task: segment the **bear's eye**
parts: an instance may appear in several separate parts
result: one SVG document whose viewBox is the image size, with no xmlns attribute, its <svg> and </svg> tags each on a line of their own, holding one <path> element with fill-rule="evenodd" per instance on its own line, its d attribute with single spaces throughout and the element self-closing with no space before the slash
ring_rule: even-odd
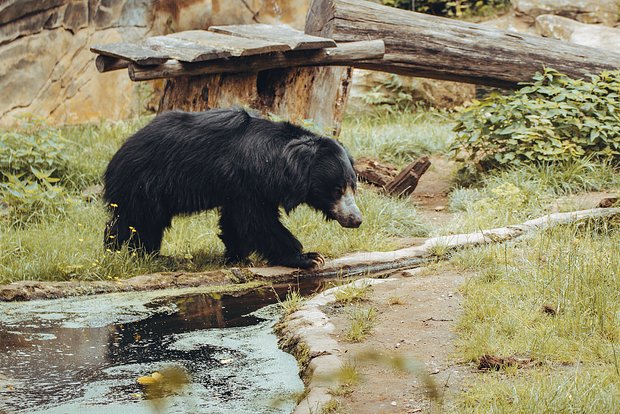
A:
<svg viewBox="0 0 620 414">
<path fill-rule="evenodd" d="M 335 199 L 336 198 L 340 198 L 343 194 L 344 192 L 342 187 L 336 187 L 333 191 L 332 193 Z"/>
</svg>

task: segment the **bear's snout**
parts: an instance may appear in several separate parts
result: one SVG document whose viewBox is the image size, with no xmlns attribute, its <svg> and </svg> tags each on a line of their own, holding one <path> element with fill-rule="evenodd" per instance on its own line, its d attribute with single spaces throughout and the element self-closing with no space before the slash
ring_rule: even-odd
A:
<svg viewBox="0 0 620 414">
<path fill-rule="evenodd" d="M 349 228 L 358 228 L 362 223 L 362 214 L 355 202 L 353 190 L 348 188 L 341 197 L 335 204 L 332 210 L 334 217 L 342 227 Z"/>
</svg>

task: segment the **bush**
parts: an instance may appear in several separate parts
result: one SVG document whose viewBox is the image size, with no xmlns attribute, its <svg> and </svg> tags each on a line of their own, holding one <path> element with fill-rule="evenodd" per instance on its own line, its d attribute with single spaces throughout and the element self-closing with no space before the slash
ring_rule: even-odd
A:
<svg viewBox="0 0 620 414">
<path fill-rule="evenodd" d="M 66 206 L 69 201 L 64 187 L 53 184 L 58 180 L 50 177 L 48 173 L 38 171 L 34 169 L 34 174 L 39 177 L 35 179 L 26 178 L 22 178 L 23 175 L 6 175 L 6 182 L 0 182 L 0 200 L 8 205 L 8 215 L 12 225 L 21 226 L 29 223 L 42 221 L 47 218 L 58 219 L 66 214 Z"/>
<path fill-rule="evenodd" d="M 12 225 L 22 225 L 32 222 L 38 222 L 47 217 L 52 217 L 56 218 L 64 213 L 67 202 L 67 193 L 64 187 L 59 185 L 60 178 L 68 171 L 68 159 L 65 154 L 64 140 L 58 129 L 47 127 L 42 121 L 25 117 L 19 127 L 13 131 L 0 131 L 0 200 L 3 204 L 8 206 L 8 217 Z"/>
<path fill-rule="evenodd" d="M 390 6 L 418 12 L 442 16 L 456 17 L 479 16 L 488 16 L 507 9 L 510 4 L 510 0 L 382 0 L 382 4 Z"/>
<path fill-rule="evenodd" d="M 597 76 L 592 76 L 590 81 L 572 79 L 552 69 L 547 69 L 542 73 L 536 73 L 533 83 L 529 83 L 513 94 L 504 96 L 495 94 L 481 101 L 476 101 L 461 113 L 455 128 L 457 135 L 453 148 L 458 154 L 462 149 L 467 153 L 468 163 L 479 171 L 530 164 L 536 165 L 571 161 L 577 159 L 612 160 L 616 165 L 620 159 L 620 71 L 604 72 Z"/>
<path fill-rule="evenodd" d="M 68 160 L 64 151 L 63 139 L 58 129 L 46 127 L 42 121 L 33 119 L 25 118 L 16 131 L 0 131 L 0 172 L 5 175 L 23 175 L 27 178 L 36 179 L 33 170 L 53 172 L 54 178 L 58 178 L 67 170 Z"/>
</svg>

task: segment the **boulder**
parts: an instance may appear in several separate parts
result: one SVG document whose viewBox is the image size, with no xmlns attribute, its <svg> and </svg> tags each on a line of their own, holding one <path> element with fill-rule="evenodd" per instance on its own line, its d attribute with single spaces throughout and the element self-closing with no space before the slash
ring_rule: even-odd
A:
<svg viewBox="0 0 620 414">
<path fill-rule="evenodd" d="M 602 25 L 596 25 L 581 23 L 574 20 L 559 16 L 553 15 L 541 15 L 536 18 L 536 29 L 539 34 L 546 37 L 550 37 L 582 45 L 613 51 L 617 51 L 620 47 L 620 29 L 613 28 Z"/>
<path fill-rule="evenodd" d="M 95 55 L 88 50 L 91 45 L 124 41 L 131 42 L 140 41 L 143 37 L 193 29 L 203 29 L 215 24 L 266 23 L 284 23 L 303 29 L 308 0 L 293 0 L 285 2 L 266 0 L 53 0 L 46 1 L 26 0 L 7 0 L 0 3 L 0 89 L 4 98 L 0 101 L 0 125 L 10 125 L 17 122 L 16 117 L 27 114 L 46 119 L 52 124 L 85 122 L 103 119 L 122 119 L 143 111 L 144 85 L 131 82 L 125 70 L 98 74 L 94 64 Z"/>
<path fill-rule="evenodd" d="M 521 15 L 527 17 L 532 23 L 536 17 L 545 14 L 552 14 L 567 17 L 585 23 L 602 23 L 609 26 L 613 26 L 618 20 L 619 9 L 620 5 L 618 0 L 511 0 L 512 5 L 517 15 Z"/>
</svg>

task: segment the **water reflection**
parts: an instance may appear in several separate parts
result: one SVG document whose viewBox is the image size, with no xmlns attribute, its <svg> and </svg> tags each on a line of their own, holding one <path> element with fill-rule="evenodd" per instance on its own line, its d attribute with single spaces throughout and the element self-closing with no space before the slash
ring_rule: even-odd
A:
<svg viewBox="0 0 620 414">
<path fill-rule="evenodd" d="M 22 320 L 14 316 L 20 312 L 19 304 L 0 304 L 0 315 L 13 315 L 0 321 L 0 412 L 81 412 L 106 407 L 117 412 L 149 412 L 149 407 L 142 402 L 140 386 L 135 381 L 138 376 L 147 375 L 167 363 L 180 364 L 188 370 L 193 380 L 185 399 L 172 400 L 168 412 L 245 412 L 290 412 L 293 402 L 278 408 L 271 407 L 273 400 L 302 390 L 303 386 L 297 376 L 296 363 L 292 357 L 278 350 L 271 328 L 279 316 L 273 307 L 259 310 L 276 301 L 276 296 L 285 297 L 288 285 L 279 285 L 273 290 L 267 287 L 248 294 L 221 295 L 196 292 L 154 299 L 143 305 L 148 311 L 143 316 L 99 326 L 75 326 L 66 322 L 77 313 L 62 300 L 45 302 L 41 312 Z M 99 306 L 115 307 L 114 301 L 123 306 L 123 295 L 109 295 L 94 299 L 83 312 L 97 313 Z M 306 294 L 316 289 L 318 283 L 311 280 L 296 288 Z"/>
</svg>

